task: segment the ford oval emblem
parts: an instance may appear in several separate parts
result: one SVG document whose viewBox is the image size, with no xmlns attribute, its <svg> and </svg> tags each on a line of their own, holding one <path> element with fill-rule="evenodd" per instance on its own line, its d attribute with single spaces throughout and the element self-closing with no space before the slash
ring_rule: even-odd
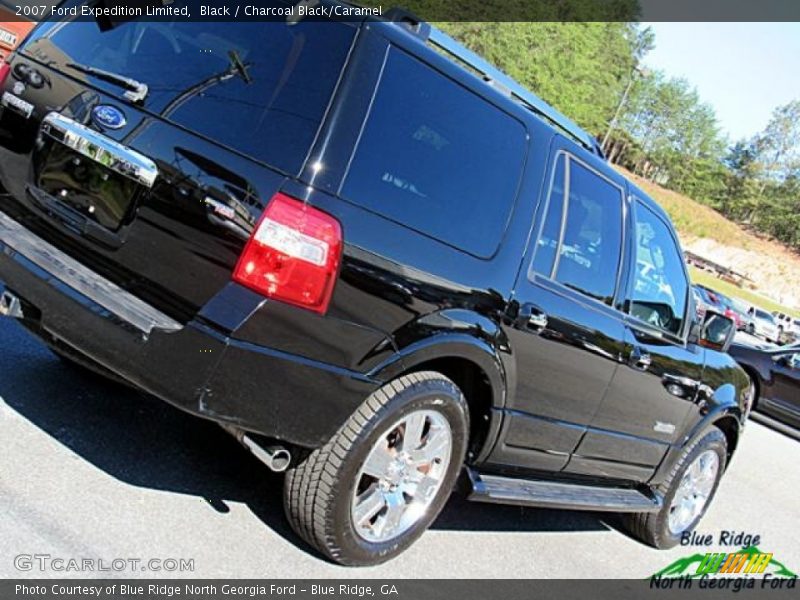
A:
<svg viewBox="0 0 800 600">
<path fill-rule="evenodd" d="M 92 118 L 95 123 L 101 127 L 115 130 L 123 128 L 127 122 L 123 112 L 113 106 L 107 105 L 97 105 L 92 111 Z"/>
</svg>

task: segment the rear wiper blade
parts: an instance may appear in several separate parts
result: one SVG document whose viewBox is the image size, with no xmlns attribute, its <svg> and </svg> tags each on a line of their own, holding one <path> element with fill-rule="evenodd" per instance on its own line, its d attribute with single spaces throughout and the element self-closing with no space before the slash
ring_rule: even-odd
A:
<svg viewBox="0 0 800 600">
<path fill-rule="evenodd" d="M 127 90 L 124 94 L 125 98 L 134 103 L 140 103 L 145 100 L 149 92 L 149 87 L 145 84 L 124 76 L 108 71 L 90 66 L 77 63 L 67 63 L 65 66 L 119 86 Z"/>
<path fill-rule="evenodd" d="M 252 83 L 252 78 L 249 73 L 247 65 L 242 61 L 238 51 L 232 50 L 228 52 L 229 59 L 230 57 L 232 67 L 236 70 L 245 82 L 247 84 Z"/>
</svg>

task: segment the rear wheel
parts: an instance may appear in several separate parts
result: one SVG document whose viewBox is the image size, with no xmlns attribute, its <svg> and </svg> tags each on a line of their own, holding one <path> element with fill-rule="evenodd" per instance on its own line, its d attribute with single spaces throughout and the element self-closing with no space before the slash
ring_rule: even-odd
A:
<svg viewBox="0 0 800 600">
<path fill-rule="evenodd" d="M 624 523 L 630 533 L 645 543 L 660 549 L 670 548 L 678 544 L 684 532 L 693 530 L 705 513 L 713 498 L 725 467 L 727 455 L 727 442 L 723 433 L 718 429 L 714 429 L 686 448 L 660 489 L 664 499 L 662 508 L 656 513 L 642 513 L 626 515 Z"/>
<path fill-rule="evenodd" d="M 374 565 L 393 558 L 410 546 L 432 523 L 447 501 L 458 475 L 465 456 L 469 427 L 467 406 L 463 394 L 452 381 L 435 372 L 420 372 L 403 377 L 383 387 L 368 398 L 324 447 L 311 453 L 287 473 L 284 491 L 284 506 L 291 525 L 300 536 L 330 559 L 345 565 Z"/>
</svg>

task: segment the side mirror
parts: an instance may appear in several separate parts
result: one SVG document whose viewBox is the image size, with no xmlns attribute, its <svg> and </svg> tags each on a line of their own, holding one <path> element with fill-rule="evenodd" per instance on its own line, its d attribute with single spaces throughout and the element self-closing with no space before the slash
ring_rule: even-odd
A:
<svg viewBox="0 0 800 600">
<path fill-rule="evenodd" d="M 713 312 L 708 312 L 705 317 L 699 337 L 698 343 L 702 346 L 721 352 L 727 352 L 732 342 L 736 331 L 735 324 L 733 320 L 721 314 Z"/>
</svg>

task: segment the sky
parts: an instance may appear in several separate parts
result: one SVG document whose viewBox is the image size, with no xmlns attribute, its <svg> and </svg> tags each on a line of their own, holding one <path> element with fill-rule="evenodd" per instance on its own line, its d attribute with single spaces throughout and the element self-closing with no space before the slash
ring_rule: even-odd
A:
<svg viewBox="0 0 800 600">
<path fill-rule="evenodd" d="M 644 23 L 654 30 L 656 48 L 646 55 L 644 62 L 645 67 L 663 70 L 670 76 L 686 78 L 697 90 L 702 100 L 714 107 L 723 133 L 727 133 L 732 141 L 753 136 L 766 126 L 775 107 L 800 98 L 800 23 Z"/>
</svg>

